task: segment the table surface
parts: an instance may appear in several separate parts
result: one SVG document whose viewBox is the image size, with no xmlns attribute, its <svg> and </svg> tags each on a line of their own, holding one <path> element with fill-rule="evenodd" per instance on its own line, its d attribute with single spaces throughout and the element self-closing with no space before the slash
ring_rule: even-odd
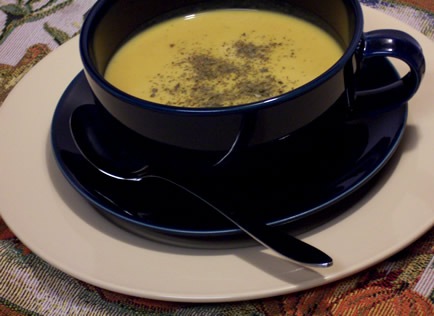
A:
<svg viewBox="0 0 434 316">
<path fill-rule="evenodd" d="M 143 314 L 147 315 L 174 314 L 221 315 L 351 315 L 381 314 L 386 315 L 434 315 L 434 228 L 429 231 L 405 249 L 370 268 L 336 282 L 300 292 L 280 296 L 241 302 L 202 304 L 166 302 L 134 297 L 105 290 L 77 280 L 56 269 L 31 252 L 14 234 L 0 216 L 0 315 L 116 315 Z M 40 1 L 2 0 L 0 6 L 0 106 L 13 88 L 26 73 L 45 56 L 79 32 L 85 12 L 94 4 L 96 0 L 44 0 Z M 434 41 L 434 0 L 363 0 L 361 2 L 396 18 L 418 30 Z"/>
</svg>

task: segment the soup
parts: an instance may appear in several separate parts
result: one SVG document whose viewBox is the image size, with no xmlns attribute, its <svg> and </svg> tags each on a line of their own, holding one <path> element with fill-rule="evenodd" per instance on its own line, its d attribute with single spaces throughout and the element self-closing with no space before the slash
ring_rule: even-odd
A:
<svg viewBox="0 0 434 316">
<path fill-rule="evenodd" d="M 343 55 L 343 48 L 335 37 L 317 24 L 298 17 L 269 11 L 240 9 L 220 9 L 171 19 L 146 29 L 134 36 L 117 51 L 110 61 L 105 73 L 105 78 L 113 85 L 123 91 L 138 98 L 162 104 L 186 107 L 214 107 L 231 106 L 255 102 L 273 97 L 300 87 L 322 74 L 334 64 Z"/>
</svg>

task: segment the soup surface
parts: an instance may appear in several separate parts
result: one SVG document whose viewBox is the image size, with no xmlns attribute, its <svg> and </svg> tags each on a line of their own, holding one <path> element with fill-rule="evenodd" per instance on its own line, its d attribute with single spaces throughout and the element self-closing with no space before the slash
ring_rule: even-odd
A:
<svg viewBox="0 0 434 316">
<path fill-rule="evenodd" d="M 266 99 L 292 90 L 312 80 L 330 68 L 343 55 L 343 49 L 336 39 L 317 25 L 295 16 L 260 10 L 247 10 L 223 9 L 171 19 L 146 29 L 135 36 L 120 48 L 112 58 L 106 70 L 105 76 L 108 81 L 120 89 L 136 97 L 154 102 L 168 105 L 188 107 L 215 107 L 239 105 Z"/>
</svg>

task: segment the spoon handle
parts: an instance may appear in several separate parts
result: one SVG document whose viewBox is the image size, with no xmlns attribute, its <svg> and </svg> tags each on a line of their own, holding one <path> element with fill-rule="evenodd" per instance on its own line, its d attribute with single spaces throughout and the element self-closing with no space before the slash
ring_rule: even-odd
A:
<svg viewBox="0 0 434 316">
<path fill-rule="evenodd" d="M 199 199 L 226 218 L 255 240 L 266 247 L 287 258 L 298 263 L 315 267 L 330 267 L 333 263 L 332 258 L 322 251 L 315 247 L 299 239 L 294 237 L 287 232 L 277 227 L 272 227 L 243 215 L 242 212 L 238 212 L 228 211 L 223 208 L 217 207 L 211 202 L 185 187 L 166 178 L 150 175 L 147 177 L 156 177 L 162 180 L 168 181 L 185 191 Z"/>
<path fill-rule="evenodd" d="M 149 174 L 148 165 L 144 163 L 146 155 L 136 149 L 135 145 L 136 140 L 132 138 L 130 131 L 125 132 L 125 127 L 117 124 L 111 124 L 111 131 L 121 139 L 126 140 L 114 146 L 111 141 L 110 152 L 101 152 L 94 150 L 105 146 L 94 146 L 93 139 L 98 139 L 99 134 L 89 127 L 99 126 L 102 117 L 110 121 L 111 117 L 98 106 L 90 104 L 79 106 L 73 113 L 70 122 L 74 141 L 82 154 L 90 164 L 105 175 L 118 180 L 125 181 L 139 182 L 148 178 L 154 178 L 173 185 L 183 191 L 195 197 L 225 217 L 255 240 L 285 257 L 302 264 L 320 267 L 327 267 L 332 265 L 332 260 L 328 255 L 316 248 L 298 239 L 281 229 L 267 225 L 259 220 L 252 219 L 252 217 L 244 215 L 243 211 L 230 211 L 219 202 L 215 203 L 211 197 L 198 186 L 191 190 L 165 177 Z M 239 135 L 238 145 L 242 144 L 244 135 Z M 113 161 L 122 162 L 113 168 Z M 110 200 L 112 206 L 118 208 L 117 204 Z M 102 128 L 104 135 L 106 130 Z M 106 156 L 111 157 L 108 161 Z M 126 151 L 128 155 L 124 155 Z"/>
<path fill-rule="evenodd" d="M 330 267 L 333 263 L 332 258 L 322 251 L 315 247 L 299 239 L 294 237 L 287 232 L 277 227 L 272 227 L 264 224 L 246 220 L 244 216 L 240 216 L 232 212 L 227 212 L 213 206 L 213 208 L 228 219 L 255 240 L 266 247 L 291 260 L 306 265 L 317 267 Z"/>
</svg>

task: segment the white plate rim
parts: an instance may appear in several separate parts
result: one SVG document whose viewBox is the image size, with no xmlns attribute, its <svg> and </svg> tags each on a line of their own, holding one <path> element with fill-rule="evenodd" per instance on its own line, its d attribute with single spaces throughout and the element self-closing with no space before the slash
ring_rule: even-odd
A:
<svg viewBox="0 0 434 316">
<path fill-rule="evenodd" d="M 0 156 L 0 211 L 2 217 L 18 238 L 36 254 L 58 269 L 81 280 L 108 290 L 139 297 L 170 301 L 195 302 L 221 302 L 254 299 L 295 292 L 329 283 L 361 271 L 381 261 L 407 246 L 432 227 L 434 222 L 434 197 L 431 193 L 434 183 L 434 171 L 432 167 L 434 148 L 429 140 L 434 133 L 434 109 L 430 108 L 431 92 L 429 87 L 434 85 L 433 74 L 434 45 L 429 39 L 403 23 L 373 9 L 364 7 L 366 29 L 395 28 L 403 30 L 415 37 L 422 44 L 427 61 L 427 71 L 420 90 L 410 102 L 407 128 L 403 143 L 386 168 L 382 177 L 371 192 L 342 216 L 323 226 L 299 237 L 329 253 L 335 260 L 334 266 L 327 269 L 309 269 L 286 261 L 260 247 L 225 250 L 204 250 L 180 248 L 156 243 L 130 234 L 108 222 L 93 210 L 64 179 L 57 167 L 51 150 L 49 138 L 51 120 L 56 104 L 67 85 L 82 68 L 78 53 L 78 39 L 74 38 L 51 53 L 34 67 L 16 86 L 0 108 L 0 144 L 7 149 Z"/>
</svg>

